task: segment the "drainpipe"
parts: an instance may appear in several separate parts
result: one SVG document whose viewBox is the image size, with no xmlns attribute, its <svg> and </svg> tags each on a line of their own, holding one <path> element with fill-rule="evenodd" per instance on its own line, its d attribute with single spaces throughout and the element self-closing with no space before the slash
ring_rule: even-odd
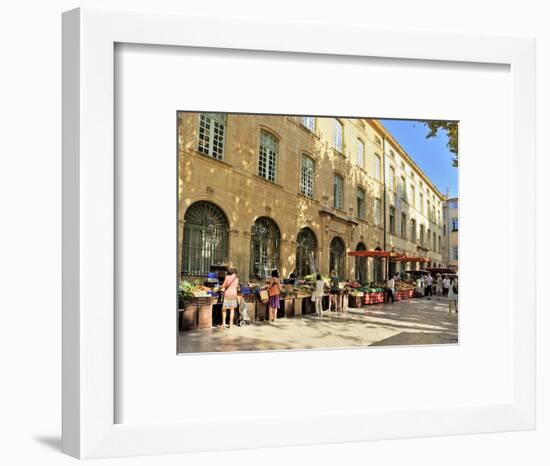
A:
<svg viewBox="0 0 550 466">
<path fill-rule="evenodd" d="M 386 251 L 387 247 L 387 202 L 386 179 L 386 160 L 385 153 L 386 143 L 386 139 L 384 136 L 382 139 L 382 150 L 383 184 L 383 246 L 383 250 Z M 388 281 L 389 267 L 389 258 L 386 257 L 385 264 L 385 280 Z"/>
</svg>

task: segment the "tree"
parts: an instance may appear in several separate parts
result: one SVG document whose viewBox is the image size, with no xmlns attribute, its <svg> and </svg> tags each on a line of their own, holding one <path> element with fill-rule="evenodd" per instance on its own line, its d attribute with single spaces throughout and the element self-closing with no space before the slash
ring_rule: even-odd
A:
<svg viewBox="0 0 550 466">
<path fill-rule="evenodd" d="M 447 143 L 448 150 L 454 155 L 452 162 L 454 167 L 458 167 L 458 122 L 454 121 L 421 121 L 427 127 L 429 131 L 425 139 L 436 137 L 439 130 L 445 131 L 448 140 Z"/>
</svg>

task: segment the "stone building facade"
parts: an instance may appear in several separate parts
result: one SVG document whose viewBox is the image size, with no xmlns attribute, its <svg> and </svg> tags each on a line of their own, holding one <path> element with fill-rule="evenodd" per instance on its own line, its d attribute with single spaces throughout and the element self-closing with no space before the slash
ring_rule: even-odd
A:
<svg viewBox="0 0 550 466">
<path fill-rule="evenodd" d="M 458 198 L 448 198 L 443 205 L 443 219 L 444 223 L 443 228 L 444 240 L 443 259 L 446 266 L 453 269 L 458 270 L 459 242 L 459 202 Z"/>
<path fill-rule="evenodd" d="M 362 119 L 230 114 L 209 114 L 178 112 L 179 217 L 178 264 L 182 278 L 203 277 L 212 264 L 221 263 L 237 268 L 242 279 L 264 276 L 276 267 L 283 277 L 295 272 L 299 276 L 318 270 L 325 275 L 335 268 L 340 278 L 356 278 L 366 282 L 384 280 L 387 269 L 380 259 L 350 257 L 348 251 L 377 249 L 430 258 L 433 265 L 441 265 L 442 205 L 444 198 L 388 131 L 376 120 Z M 389 268 L 410 268 L 411 264 L 390 264 Z"/>
</svg>

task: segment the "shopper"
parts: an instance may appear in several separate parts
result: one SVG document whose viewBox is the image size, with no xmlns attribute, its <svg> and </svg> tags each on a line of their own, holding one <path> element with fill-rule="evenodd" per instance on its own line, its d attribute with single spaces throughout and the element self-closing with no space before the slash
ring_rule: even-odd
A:
<svg viewBox="0 0 550 466">
<path fill-rule="evenodd" d="M 224 330 L 226 323 L 226 311 L 229 310 L 229 327 L 230 329 L 234 319 L 234 312 L 238 305 L 238 299 L 237 292 L 239 284 L 239 280 L 237 276 L 237 270 L 233 268 L 228 271 L 221 288 L 224 292 L 222 307 L 222 320 L 220 328 Z"/>
<path fill-rule="evenodd" d="M 280 307 L 280 298 L 281 286 L 278 271 L 273 269 L 268 285 L 269 305 L 269 322 L 274 322 L 277 316 L 277 312 Z"/>
<path fill-rule="evenodd" d="M 321 274 L 318 273 L 316 277 L 315 288 L 313 294 L 315 305 L 316 314 L 322 317 L 323 309 L 323 304 L 322 304 L 324 292 L 324 282 L 321 277 Z"/>
<path fill-rule="evenodd" d="M 330 283 L 329 306 L 329 311 L 332 310 L 334 304 L 334 311 L 337 312 L 339 311 L 339 279 L 334 269 L 330 273 Z"/>
<path fill-rule="evenodd" d="M 386 288 L 387 294 L 387 301 L 388 303 L 391 297 L 392 303 L 396 302 L 395 301 L 395 280 L 394 276 L 392 276 L 388 279 L 387 284 L 387 290 Z"/>
<path fill-rule="evenodd" d="M 426 296 L 430 296 L 430 298 L 433 294 L 433 278 L 430 273 L 428 273 L 426 283 Z"/>
<path fill-rule="evenodd" d="M 451 284 L 450 280 L 448 276 L 445 276 L 442 283 L 443 289 L 443 295 L 447 297 L 449 292 L 449 289 Z"/>
<path fill-rule="evenodd" d="M 440 274 L 437 274 L 436 283 L 436 292 L 437 296 L 441 296 L 442 294 L 442 278 Z"/>
<path fill-rule="evenodd" d="M 417 296 L 418 298 L 422 298 L 424 295 L 424 284 L 423 280 L 421 276 L 419 276 L 416 282 L 416 288 Z"/>
<path fill-rule="evenodd" d="M 451 312 L 453 307 L 454 307 L 455 312 L 458 312 L 457 304 L 458 298 L 458 279 L 454 278 L 449 288 L 448 294 L 449 306 L 449 312 Z"/>
</svg>

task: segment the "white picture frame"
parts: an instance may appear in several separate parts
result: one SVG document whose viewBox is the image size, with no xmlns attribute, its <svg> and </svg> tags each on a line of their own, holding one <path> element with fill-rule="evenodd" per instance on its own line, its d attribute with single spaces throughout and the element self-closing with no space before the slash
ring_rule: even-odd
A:
<svg viewBox="0 0 550 466">
<path fill-rule="evenodd" d="M 535 91 L 535 45 L 533 39 L 446 33 L 377 30 L 355 26 L 245 20 L 229 18 L 211 18 L 136 12 L 78 9 L 63 14 L 63 452 L 79 458 L 142 455 L 364 440 L 533 429 L 535 424 Z M 513 152 L 516 156 L 515 183 L 509 209 L 511 219 L 521 219 L 521 226 L 510 231 L 510 244 L 522 244 L 521 250 L 512 248 L 509 252 L 511 263 L 528 265 L 511 272 L 512 282 L 522 280 L 522 294 L 513 294 L 514 319 L 512 356 L 513 360 L 513 397 L 511 403 L 428 410 L 407 409 L 375 414 L 328 413 L 321 415 L 211 421 L 207 423 L 182 419 L 180 423 L 132 425 L 115 424 L 115 341 L 114 206 L 115 186 L 114 163 L 114 52 L 116 43 L 148 44 L 320 54 L 509 65 L 512 78 L 513 132 Z M 216 30 L 216 34 L 204 34 L 203 30 Z M 305 26 L 308 30 L 307 41 L 302 31 Z"/>
</svg>

